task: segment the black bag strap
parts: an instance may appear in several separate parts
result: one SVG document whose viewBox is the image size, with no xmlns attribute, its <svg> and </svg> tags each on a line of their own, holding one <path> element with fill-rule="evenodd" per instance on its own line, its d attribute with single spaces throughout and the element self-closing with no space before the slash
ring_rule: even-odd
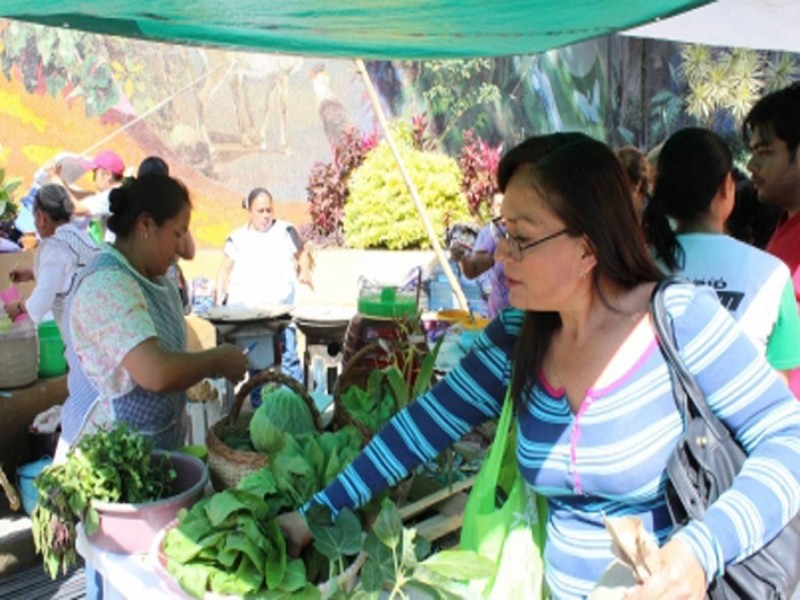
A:
<svg viewBox="0 0 800 600">
<path fill-rule="evenodd" d="M 660 281 L 652 292 L 650 303 L 650 311 L 659 345 L 670 369 L 676 401 L 683 420 L 685 429 L 690 417 L 691 408 L 704 420 L 711 431 L 719 439 L 729 436 L 727 428 L 716 416 L 706 402 L 705 397 L 679 353 L 675 340 L 671 317 L 667 312 L 664 292 L 668 286 L 678 283 L 691 283 L 676 277 L 669 277 Z"/>
</svg>

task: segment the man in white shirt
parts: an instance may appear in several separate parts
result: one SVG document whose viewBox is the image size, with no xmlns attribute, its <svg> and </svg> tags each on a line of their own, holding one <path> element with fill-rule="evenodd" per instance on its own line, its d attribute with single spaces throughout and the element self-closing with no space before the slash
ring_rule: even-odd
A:
<svg viewBox="0 0 800 600">
<path fill-rule="evenodd" d="M 110 191 L 122 184 L 125 167 L 124 163 L 118 154 L 110 150 L 100 151 L 92 160 L 83 162 L 84 169 L 93 171 L 93 178 L 97 192 L 93 194 L 81 193 L 69 187 L 65 182 L 61 182 L 71 195 L 74 206 L 73 221 L 80 227 L 84 229 L 88 227 L 93 238 L 99 243 L 103 241 L 113 242 L 113 234 L 106 231 L 105 222 L 110 213 L 109 198 Z M 56 164 L 55 173 L 57 182 L 60 178 L 58 164 Z"/>
</svg>

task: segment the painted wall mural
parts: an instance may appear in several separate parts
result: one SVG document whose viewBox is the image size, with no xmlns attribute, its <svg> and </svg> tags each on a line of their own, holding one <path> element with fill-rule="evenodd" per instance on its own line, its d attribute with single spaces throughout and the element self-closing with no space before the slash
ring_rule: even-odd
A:
<svg viewBox="0 0 800 600">
<path fill-rule="evenodd" d="M 0 165 L 29 184 L 35 169 L 61 150 L 90 154 L 107 147 L 115 150 L 134 167 L 148 154 L 161 154 L 192 190 L 196 206 L 192 228 L 200 245 L 219 246 L 227 233 L 245 217 L 236 207 L 249 189 L 262 184 L 273 191 L 281 215 L 297 223 L 308 220 L 307 187 L 314 163 L 329 162 L 348 125 L 355 125 L 365 137 L 377 131 L 375 116 L 358 73 L 350 61 L 293 56 L 254 54 L 144 42 L 0 20 Z M 388 114 L 409 124 L 425 113 L 430 144 L 452 156 L 459 156 L 467 132 L 493 146 L 510 147 L 531 134 L 577 129 L 616 146 L 630 143 L 646 149 L 662 141 L 671 131 L 691 123 L 710 125 L 734 141 L 742 103 L 799 76 L 797 55 L 713 49 L 625 37 L 608 37 L 536 55 L 455 61 L 374 61 L 366 64 Z M 706 85 L 708 81 L 740 82 L 723 92 Z"/>
</svg>

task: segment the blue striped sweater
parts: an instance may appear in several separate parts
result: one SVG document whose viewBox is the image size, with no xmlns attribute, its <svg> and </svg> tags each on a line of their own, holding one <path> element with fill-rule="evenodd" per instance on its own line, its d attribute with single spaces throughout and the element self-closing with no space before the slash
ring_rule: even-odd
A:
<svg viewBox="0 0 800 600">
<path fill-rule="evenodd" d="M 680 437 L 682 424 L 675 406 L 667 368 L 654 338 L 642 356 L 632 357 L 629 372 L 605 389 L 590 389 L 577 415 L 571 412 L 563 392 L 544 383 L 534 387 L 519 415 L 517 457 L 524 479 L 549 501 L 548 541 L 545 551 L 546 581 L 554 598 L 586 597 L 612 559 L 610 539 L 603 526 L 601 516 L 638 516 L 663 544 L 673 528 L 664 500 L 667 458 Z M 734 484 L 707 512 L 704 521 L 694 521 L 675 533 L 690 545 L 710 578 L 767 543 L 800 508 L 800 406 L 710 291 L 690 285 L 673 285 L 667 289 L 667 308 L 673 319 L 677 343 L 683 357 L 713 410 L 732 431 L 750 456 Z M 498 416 L 510 376 L 513 350 L 525 313 L 508 309 L 493 321 L 461 364 L 428 393 L 396 416 L 335 481 L 312 499 L 333 509 L 359 506 L 375 494 L 403 478 L 415 466 L 436 456 L 442 449 L 481 422 Z"/>
</svg>

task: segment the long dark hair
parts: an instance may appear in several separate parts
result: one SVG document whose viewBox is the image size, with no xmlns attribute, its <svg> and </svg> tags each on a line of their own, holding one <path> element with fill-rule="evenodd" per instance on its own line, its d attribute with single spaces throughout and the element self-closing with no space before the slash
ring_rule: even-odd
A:
<svg viewBox="0 0 800 600">
<path fill-rule="evenodd" d="M 623 289 L 632 289 L 645 282 L 658 281 L 663 275 L 650 257 L 630 199 L 629 185 L 621 165 L 612 151 L 604 144 L 580 133 L 547 135 L 550 151 L 543 155 L 531 150 L 541 144 L 534 138 L 513 149 L 502 159 L 498 169 L 498 181 L 503 192 L 514 173 L 522 167 L 529 169 L 529 185 L 539 191 L 551 209 L 564 223 L 570 236 L 584 236 L 592 246 L 597 262 L 591 274 L 593 287 L 607 305 L 599 280 L 605 278 Z M 520 403 L 529 393 L 533 385 L 539 382 L 540 371 L 554 334 L 562 324 L 558 312 L 527 311 L 515 350 L 512 395 Z"/>
<path fill-rule="evenodd" d="M 659 156 L 656 184 L 653 196 L 645 211 L 643 219 L 649 241 L 657 256 L 671 272 L 683 268 L 685 262 L 684 252 L 668 220 L 668 216 L 680 222 L 689 221 L 707 212 L 720 186 L 733 167 L 732 155 L 726 143 L 710 130 L 699 128 L 686 128 L 675 133 L 666 141 Z"/>
<path fill-rule="evenodd" d="M 159 227 L 168 220 L 176 217 L 185 206 L 191 206 L 188 189 L 180 181 L 166 175 L 156 174 L 145 174 L 118 188 L 112 190 L 109 197 L 111 214 L 108 220 L 108 228 L 120 238 L 126 238 L 132 231 L 140 215 L 148 213 Z"/>
</svg>

